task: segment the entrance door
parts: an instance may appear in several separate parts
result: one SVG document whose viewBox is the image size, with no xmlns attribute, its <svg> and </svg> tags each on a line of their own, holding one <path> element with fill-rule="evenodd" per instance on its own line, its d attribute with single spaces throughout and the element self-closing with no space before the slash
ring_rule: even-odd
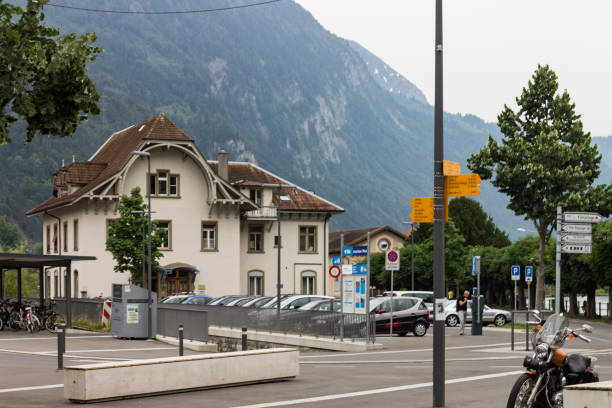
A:
<svg viewBox="0 0 612 408">
<path fill-rule="evenodd" d="M 172 274 L 168 275 L 167 280 L 167 292 L 168 296 L 181 293 L 186 293 L 190 292 L 189 271 L 185 270 L 175 270 Z"/>
</svg>

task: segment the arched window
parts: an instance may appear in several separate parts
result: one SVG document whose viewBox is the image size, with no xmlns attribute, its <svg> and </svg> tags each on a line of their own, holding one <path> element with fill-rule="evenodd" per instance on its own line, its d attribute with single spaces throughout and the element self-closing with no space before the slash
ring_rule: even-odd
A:
<svg viewBox="0 0 612 408">
<path fill-rule="evenodd" d="M 248 273 L 249 285 L 249 296 L 263 296 L 263 291 L 264 273 L 261 271 L 251 271 Z"/>
<path fill-rule="evenodd" d="M 314 295 L 316 291 L 316 273 L 312 271 L 304 271 L 301 275 L 302 286 L 301 291 L 302 294 L 310 295 Z"/>
</svg>

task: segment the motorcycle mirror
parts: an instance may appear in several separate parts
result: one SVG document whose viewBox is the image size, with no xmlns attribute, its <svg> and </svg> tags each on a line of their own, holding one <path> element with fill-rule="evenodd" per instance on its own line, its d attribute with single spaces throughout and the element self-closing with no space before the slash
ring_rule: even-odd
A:
<svg viewBox="0 0 612 408">
<path fill-rule="evenodd" d="M 592 333 L 593 329 L 592 326 L 591 326 L 587 324 L 583 324 L 582 327 L 583 330 L 587 333 Z"/>
<path fill-rule="evenodd" d="M 540 313 L 540 311 L 536 309 L 534 309 L 533 311 L 532 309 L 532 313 L 536 314 L 534 315 L 539 315 Z"/>
</svg>

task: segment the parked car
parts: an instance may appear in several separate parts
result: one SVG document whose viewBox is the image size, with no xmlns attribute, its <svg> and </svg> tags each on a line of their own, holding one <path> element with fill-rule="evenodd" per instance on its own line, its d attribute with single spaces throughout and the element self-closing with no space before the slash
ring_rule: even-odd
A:
<svg viewBox="0 0 612 408">
<path fill-rule="evenodd" d="M 504 325 L 508 322 L 510 322 L 512 317 L 510 312 L 503 310 L 491 308 L 484 304 L 484 309 L 482 319 L 484 325 L 493 324 L 499 327 Z M 460 323 L 459 317 L 456 311 L 456 303 L 454 302 L 449 304 L 445 308 L 445 320 L 447 326 L 454 327 Z M 468 301 L 468 309 L 466 315 L 466 323 L 471 323 L 472 319 L 472 307 L 471 309 L 472 302 Z"/>
<path fill-rule="evenodd" d="M 245 303 L 253 299 L 255 297 L 253 296 L 241 296 L 235 298 L 224 304 L 224 306 L 240 306 Z"/>
<path fill-rule="evenodd" d="M 181 303 L 188 298 L 192 296 L 193 295 L 188 294 L 185 294 L 181 295 L 176 295 L 170 296 L 161 301 L 160 303 L 164 303 L 175 304 Z"/>
<path fill-rule="evenodd" d="M 190 296 L 185 299 L 180 303 L 185 304 L 199 304 L 201 305 L 208 304 L 215 299 L 214 298 L 210 296 L 206 295 L 193 295 L 195 296 Z"/>
<path fill-rule="evenodd" d="M 370 303 L 370 310 L 376 314 L 376 333 L 384 334 L 389 333 L 391 324 L 391 310 L 393 310 L 393 327 L 392 332 L 404 337 L 408 332 L 412 332 L 415 336 L 419 337 L 425 335 L 430 325 L 428 309 L 422 299 L 414 297 L 408 297 L 402 296 L 393 298 L 385 297 L 373 298 Z"/>
<path fill-rule="evenodd" d="M 208 304 L 211 305 L 222 306 L 237 298 L 240 298 L 244 296 L 238 295 L 228 295 L 217 298 Z"/>
<path fill-rule="evenodd" d="M 273 298 L 269 296 L 265 296 L 263 297 L 256 297 L 240 305 L 242 307 L 259 308 L 266 304 L 267 303 Z"/>
</svg>

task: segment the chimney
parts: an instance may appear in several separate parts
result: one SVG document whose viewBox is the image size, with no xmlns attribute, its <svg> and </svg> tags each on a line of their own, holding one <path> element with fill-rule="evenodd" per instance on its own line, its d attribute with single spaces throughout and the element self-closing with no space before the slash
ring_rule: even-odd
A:
<svg viewBox="0 0 612 408">
<path fill-rule="evenodd" d="M 218 173 L 219 177 L 226 181 L 229 181 L 228 172 L 228 153 L 223 150 L 222 150 L 218 152 Z"/>
</svg>

